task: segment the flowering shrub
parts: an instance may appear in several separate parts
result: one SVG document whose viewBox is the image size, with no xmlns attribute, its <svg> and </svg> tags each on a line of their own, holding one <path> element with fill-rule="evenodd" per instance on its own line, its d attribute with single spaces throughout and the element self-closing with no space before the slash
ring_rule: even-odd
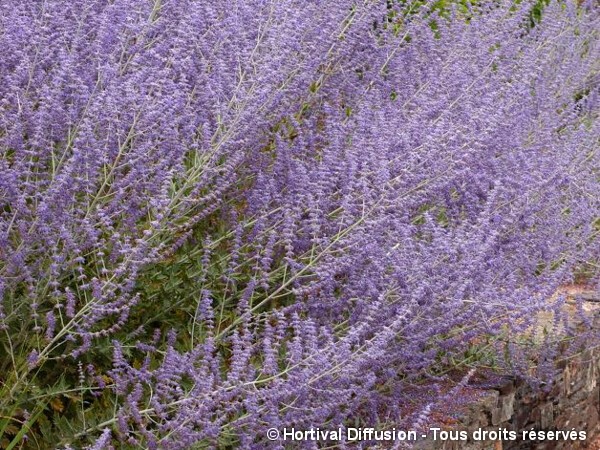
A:
<svg viewBox="0 0 600 450">
<path fill-rule="evenodd" d="M 0 64 L 0 323 L 3 335 L 0 407 L 7 446 L 42 438 L 64 446 L 167 448 L 215 447 L 268 448 L 268 427 L 341 427 L 350 420 L 411 426 L 425 422 L 449 366 L 470 348 L 473 338 L 521 332 L 536 326 L 538 311 L 559 311 L 563 299 L 547 301 L 579 264 L 597 259 L 599 202 L 599 16 L 592 4 L 551 1 L 534 27 L 529 26 L 535 2 L 499 2 L 439 12 L 431 2 L 243 1 L 97 2 L 1 2 L 1 45 L 6 56 Z M 529 373 L 521 349 L 491 340 L 490 358 L 514 371 Z M 539 361 L 537 377 L 549 370 Z"/>
</svg>

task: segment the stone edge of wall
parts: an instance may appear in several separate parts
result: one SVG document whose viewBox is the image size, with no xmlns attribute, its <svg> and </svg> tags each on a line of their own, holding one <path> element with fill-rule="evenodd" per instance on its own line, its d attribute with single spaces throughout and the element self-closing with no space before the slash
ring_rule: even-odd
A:
<svg viewBox="0 0 600 450">
<path fill-rule="evenodd" d="M 481 398 L 468 406 L 458 425 L 450 427 L 439 427 L 445 430 L 466 431 L 470 437 L 476 429 L 495 431 L 502 429 L 517 432 L 517 440 L 491 441 L 433 441 L 430 434 L 428 439 L 418 442 L 414 447 L 419 450 L 570 450 L 587 448 L 588 444 L 600 435 L 600 345 L 556 362 L 559 370 L 549 389 L 543 390 L 535 389 L 518 379 L 505 377 L 498 385 L 483 392 Z M 535 441 L 522 439 L 522 432 L 531 429 L 538 431 L 566 430 L 586 431 L 586 440 L 553 440 Z M 594 328 L 600 331 L 600 315 L 595 313 Z"/>
</svg>

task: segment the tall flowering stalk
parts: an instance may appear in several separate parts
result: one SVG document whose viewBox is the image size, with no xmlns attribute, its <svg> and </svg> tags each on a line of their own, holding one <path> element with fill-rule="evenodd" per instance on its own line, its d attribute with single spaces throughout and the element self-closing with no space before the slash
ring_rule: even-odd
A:
<svg viewBox="0 0 600 450">
<path fill-rule="evenodd" d="M 581 262 L 597 260 L 599 201 L 599 16 L 594 4 L 551 1 L 534 27 L 529 26 L 534 2 L 498 1 L 462 13 L 456 8 L 443 15 L 425 2 L 264 1 L 222 2 L 183 0 L 144 2 L 119 0 L 112 2 L 1 2 L 0 43 L 7 56 L 0 64 L 0 317 L 4 348 L 1 406 L 8 416 L 17 414 L 14 400 L 37 380 L 50 385 L 72 366 L 82 387 L 79 428 L 64 445 L 99 437 L 94 448 L 104 448 L 112 442 L 143 448 L 189 448 L 196 443 L 266 449 L 268 427 L 338 427 L 357 417 L 371 425 L 387 419 L 410 427 L 430 408 L 445 364 L 463 353 L 475 336 L 522 332 L 536 326 L 537 312 L 561 308 L 547 300 Z M 114 403 L 108 417 L 87 422 L 94 403 L 110 397 Z"/>
</svg>

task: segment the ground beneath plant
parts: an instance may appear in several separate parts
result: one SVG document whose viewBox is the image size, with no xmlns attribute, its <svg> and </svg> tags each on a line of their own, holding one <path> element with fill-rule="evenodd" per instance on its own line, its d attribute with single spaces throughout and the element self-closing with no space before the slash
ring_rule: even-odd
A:
<svg viewBox="0 0 600 450">
<path fill-rule="evenodd" d="M 589 445 L 588 450 L 600 450 L 600 436 L 599 436 Z"/>
</svg>

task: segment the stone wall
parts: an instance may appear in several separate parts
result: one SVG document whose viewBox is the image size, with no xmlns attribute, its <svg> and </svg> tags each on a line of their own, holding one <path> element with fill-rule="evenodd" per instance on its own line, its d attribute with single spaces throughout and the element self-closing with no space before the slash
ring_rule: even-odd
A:
<svg viewBox="0 0 600 450">
<path fill-rule="evenodd" d="M 467 407 L 460 420 L 460 424 L 450 427 L 439 427 L 443 430 L 466 431 L 470 439 L 466 441 L 433 441 L 431 431 L 427 440 L 419 442 L 415 448 L 422 450 L 538 450 L 562 449 L 567 450 L 585 448 L 600 435 L 600 348 L 588 348 L 581 353 L 558 361 L 559 373 L 548 390 L 534 390 L 528 385 L 515 379 L 505 378 L 498 385 L 483 392 L 482 398 Z M 523 432 L 532 431 L 586 431 L 586 440 L 532 440 L 524 437 Z M 472 440 L 473 433 L 478 429 L 496 431 L 503 429 L 516 432 L 517 439 L 477 441 Z M 596 326 L 600 327 L 600 318 L 598 311 L 594 311 Z"/>
</svg>

